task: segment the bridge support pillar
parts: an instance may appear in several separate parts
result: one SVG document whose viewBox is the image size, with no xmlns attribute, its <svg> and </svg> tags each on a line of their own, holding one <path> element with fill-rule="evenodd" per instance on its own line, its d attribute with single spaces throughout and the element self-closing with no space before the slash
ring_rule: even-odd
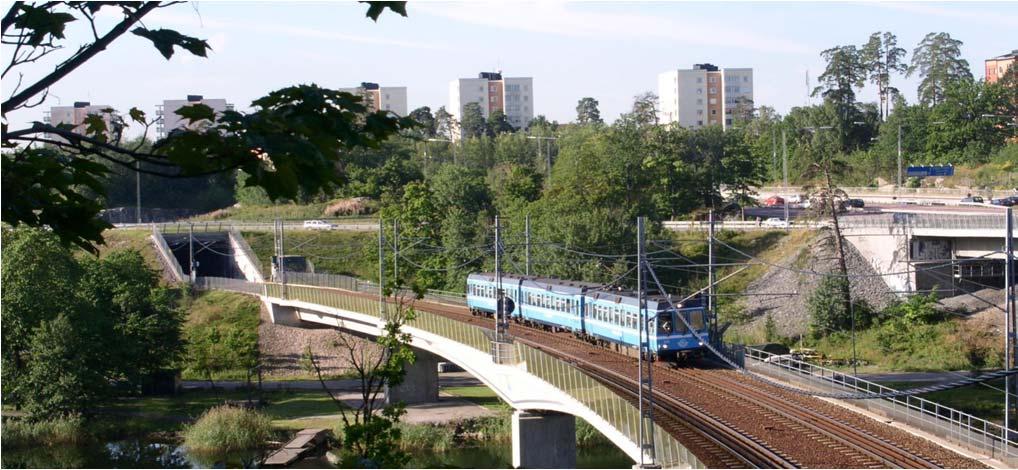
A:
<svg viewBox="0 0 1018 470">
<path fill-rule="evenodd" d="M 287 326 L 301 326 L 301 321 L 299 317 L 297 308 L 289 306 L 285 306 L 269 302 L 268 305 L 270 316 L 272 323 Z"/>
<path fill-rule="evenodd" d="M 406 366 L 406 374 L 404 380 L 399 386 L 386 388 L 386 403 L 392 403 L 401 401 L 406 404 L 431 403 L 438 401 L 439 386 L 438 381 L 438 369 L 439 357 L 425 351 L 415 349 L 416 360 L 414 364 Z"/>
<path fill-rule="evenodd" d="M 514 468 L 576 468 L 576 445 L 575 416 L 568 414 L 549 412 L 535 412 L 516 410 L 512 418 L 513 464 Z"/>
</svg>

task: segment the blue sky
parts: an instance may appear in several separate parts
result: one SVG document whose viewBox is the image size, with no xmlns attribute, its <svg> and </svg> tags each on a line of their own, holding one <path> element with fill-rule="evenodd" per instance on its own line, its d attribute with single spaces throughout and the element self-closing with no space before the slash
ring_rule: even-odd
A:
<svg viewBox="0 0 1018 470">
<path fill-rule="evenodd" d="M 732 3 L 599 2 L 577 3 L 470 2 L 466 3 L 410 2 L 408 19 L 386 12 L 377 24 L 363 17 L 365 6 L 356 3 L 198 2 L 159 10 L 144 21 L 149 28 L 167 27 L 209 40 L 214 50 L 206 60 L 179 54 L 167 62 L 143 39 L 128 35 L 54 87 L 46 106 L 9 115 L 12 126 L 40 118 L 44 107 L 84 100 L 125 110 L 135 105 L 151 114 L 160 100 L 192 94 L 226 98 L 242 109 L 269 91 L 292 84 L 313 82 L 326 87 L 355 86 L 362 81 L 408 87 L 409 109 L 427 105 L 435 109 L 448 103 L 448 82 L 455 78 L 476 76 L 478 71 L 500 69 L 508 76 L 533 76 L 536 112 L 562 122 L 574 119 L 577 99 L 591 95 L 600 101 L 602 116 L 611 121 L 628 109 L 635 94 L 656 89 L 656 74 L 669 69 L 690 67 L 693 63 L 710 62 L 723 67 L 753 67 L 756 105 L 770 105 L 783 112 L 806 101 L 805 71 L 814 79 L 824 68 L 819 52 L 834 45 L 863 44 L 874 31 L 893 31 L 909 54 L 925 33 L 944 31 L 965 42 L 962 51 L 977 78 L 983 78 L 983 60 L 1018 48 L 1018 3 Z M 51 70 L 51 62 L 22 68 L 26 82 Z M 894 83 L 913 101 L 917 80 L 898 77 Z M 17 73 L 10 73 L 2 82 L 6 97 L 17 81 Z M 873 101 L 876 91 L 868 86 L 860 97 Z M 88 33 L 79 25 L 69 29 L 69 35 Z M 5 47 L 1 58 L 8 61 L 11 51 Z"/>
</svg>

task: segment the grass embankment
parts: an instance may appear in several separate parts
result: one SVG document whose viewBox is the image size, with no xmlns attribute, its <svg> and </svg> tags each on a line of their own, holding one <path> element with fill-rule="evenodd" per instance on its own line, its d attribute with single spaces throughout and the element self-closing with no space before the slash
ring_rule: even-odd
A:
<svg viewBox="0 0 1018 470">
<path fill-rule="evenodd" d="M 777 263 L 803 247 L 808 240 L 815 236 L 815 232 L 804 230 L 772 230 L 768 231 L 722 231 L 717 234 L 718 239 L 732 248 L 719 244 L 715 245 L 715 262 L 721 264 L 744 263 L 752 261 L 745 255 L 750 255 L 769 263 Z M 716 269 L 717 279 L 728 278 L 718 284 L 717 292 L 720 296 L 718 306 L 719 316 L 722 322 L 729 321 L 739 325 L 750 319 L 739 301 L 738 295 L 744 293 L 749 284 L 763 275 L 770 268 L 763 264 L 753 264 L 748 266 L 721 266 Z M 708 260 L 708 246 L 705 234 L 700 232 L 680 232 L 673 235 L 679 252 L 699 264 L 706 264 Z M 707 284 L 706 270 L 702 268 L 703 273 L 694 276 L 690 282 L 690 287 L 700 288 Z M 680 260 L 668 264 L 683 264 Z"/>
<path fill-rule="evenodd" d="M 938 392 L 924 394 L 916 396 L 999 424 L 1003 423 L 1004 383 L 1003 379 L 998 379 L 981 385 L 977 384 Z M 907 382 L 887 381 L 876 381 L 882 385 L 900 390 L 921 387 L 933 384 L 937 382 L 912 381 Z"/>
<path fill-rule="evenodd" d="M 285 234 L 285 255 L 306 256 L 314 265 L 315 271 L 319 273 L 341 274 L 366 279 L 377 277 L 377 234 L 360 232 L 289 230 Z M 271 272 L 271 258 L 274 252 L 274 240 L 272 232 L 253 232 L 243 232 L 244 237 L 256 255 L 262 267 L 262 272 L 267 274 Z"/>
<path fill-rule="evenodd" d="M 210 369 L 213 380 L 234 379 L 246 379 L 250 363 L 258 354 L 258 329 L 261 304 L 256 298 L 248 295 L 218 291 L 202 292 L 184 308 L 187 313 L 187 319 L 183 328 L 183 336 L 188 342 L 187 351 L 185 355 L 182 375 L 185 380 L 206 380 Z"/>
<path fill-rule="evenodd" d="M 132 249 L 141 253 L 146 265 L 150 268 L 161 272 L 163 268 L 162 264 L 154 247 L 150 238 L 151 230 L 108 230 L 102 233 L 106 244 L 97 246 L 100 256 L 105 256 L 114 251 L 126 249 Z"/>
<path fill-rule="evenodd" d="M 270 418 L 260 412 L 234 407 L 220 406 L 208 410 L 194 423 L 184 430 L 184 444 L 191 452 L 208 453 L 219 453 L 258 448 L 264 445 L 272 434 L 272 426 Z"/>
<path fill-rule="evenodd" d="M 327 203 L 291 204 L 261 205 L 242 205 L 221 209 L 194 217 L 189 220 L 202 221 L 219 220 L 250 221 L 265 222 L 278 218 L 288 220 L 302 220 L 327 218 L 334 219 L 338 217 L 325 215 L 326 208 L 335 202 Z M 372 216 L 345 216 L 337 218 L 345 220 L 371 220 Z"/>
</svg>

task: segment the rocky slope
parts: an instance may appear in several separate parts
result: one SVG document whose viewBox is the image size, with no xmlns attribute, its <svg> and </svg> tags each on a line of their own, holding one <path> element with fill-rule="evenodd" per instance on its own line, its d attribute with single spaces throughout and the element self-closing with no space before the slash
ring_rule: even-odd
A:
<svg viewBox="0 0 1018 470">
<path fill-rule="evenodd" d="M 793 338 L 808 332 L 810 317 L 807 307 L 807 301 L 818 285 L 822 274 L 835 272 L 837 268 L 836 250 L 833 237 L 829 230 L 824 230 L 811 239 L 797 250 L 791 250 L 791 254 L 773 263 L 763 275 L 749 284 L 746 291 L 747 295 L 741 300 L 742 306 L 751 318 L 746 324 L 733 326 L 734 331 L 749 333 L 762 332 L 768 314 L 773 318 L 779 335 Z M 868 304 L 871 308 L 878 309 L 886 307 L 894 298 L 888 287 L 861 255 L 850 243 L 845 243 L 849 275 L 861 276 L 850 280 L 853 301 Z"/>
</svg>

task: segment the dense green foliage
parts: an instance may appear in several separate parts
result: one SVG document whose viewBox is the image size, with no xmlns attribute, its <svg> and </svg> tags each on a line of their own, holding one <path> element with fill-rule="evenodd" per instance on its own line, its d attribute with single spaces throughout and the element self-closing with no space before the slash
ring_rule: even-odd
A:
<svg viewBox="0 0 1018 470">
<path fill-rule="evenodd" d="M 143 378 L 155 371 L 173 364 L 182 346 L 180 335 L 181 317 L 175 307 L 175 294 L 159 285 L 158 274 L 147 267 L 141 254 L 132 250 L 115 251 L 100 259 L 88 257 L 77 260 L 53 233 L 33 229 L 4 230 L 3 235 L 3 391 L 5 403 L 21 407 L 37 418 L 82 412 L 111 397 L 116 383 L 128 384 L 128 389 L 139 387 Z"/>
<path fill-rule="evenodd" d="M 258 448 L 264 445 L 272 435 L 272 424 L 270 418 L 259 412 L 238 407 L 220 406 L 208 410 L 194 423 L 186 428 L 184 432 L 184 445 L 191 451 L 200 453 L 205 452 L 221 453 L 225 452 Z"/>
</svg>

